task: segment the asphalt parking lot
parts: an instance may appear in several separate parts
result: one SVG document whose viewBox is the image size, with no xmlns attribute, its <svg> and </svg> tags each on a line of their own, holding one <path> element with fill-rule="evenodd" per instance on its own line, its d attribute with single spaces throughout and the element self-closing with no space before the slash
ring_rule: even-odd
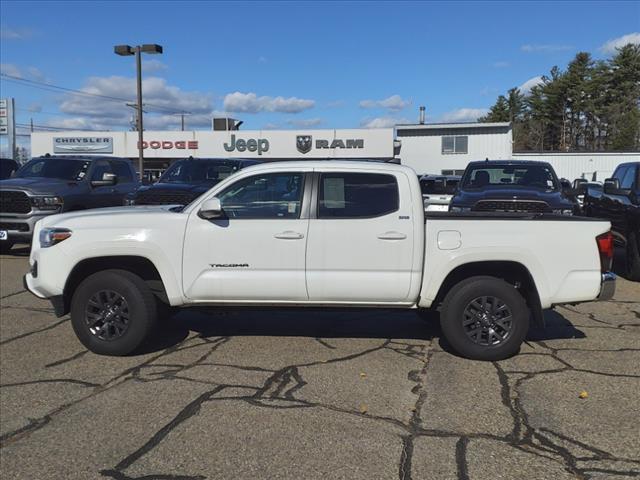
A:
<svg viewBox="0 0 640 480">
<path fill-rule="evenodd" d="M 74 337 L 68 318 L 56 319 L 48 302 L 40 301 L 23 290 L 21 277 L 27 268 L 27 249 L 15 247 L 11 255 L 0 256 L 0 477 L 7 479 L 404 479 L 517 479 L 632 478 L 640 475 L 640 284 L 621 279 L 613 301 L 555 308 L 546 314 L 547 330 L 532 331 L 519 356 L 492 364 L 465 360 L 448 353 L 437 326 L 411 312 L 389 311 L 182 311 L 140 355 L 122 358 L 101 357 L 86 351 Z"/>
</svg>

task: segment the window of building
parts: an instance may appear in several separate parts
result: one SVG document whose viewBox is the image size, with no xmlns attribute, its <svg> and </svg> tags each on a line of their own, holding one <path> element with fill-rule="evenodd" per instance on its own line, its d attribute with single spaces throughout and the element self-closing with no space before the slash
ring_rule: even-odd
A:
<svg viewBox="0 0 640 480">
<path fill-rule="evenodd" d="M 319 193 L 318 218 L 367 218 L 386 215 L 399 209 L 399 197 L 397 181 L 394 175 L 369 173 L 325 173 L 321 175 Z"/>
<path fill-rule="evenodd" d="M 303 191 L 303 173 L 274 173 L 257 175 L 239 180 L 218 195 L 225 213 L 231 219 L 237 218 L 254 219 L 291 219 L 299 218 Z"/>
<path fill-rule="evenodd" d="M 457 170 L 449 169 L 447 170 L 441 170 L 441 174 L 444 175 L 451 175 L 462 176 L 464 172 L 464 169 L 459 169 L 461 170 L 455 169 Z"/>
<path fill-rule="evenodd" d="M 468 136 L 442 136 L 442 154 L 464 154 L 468 153 Z"/>
</svg>

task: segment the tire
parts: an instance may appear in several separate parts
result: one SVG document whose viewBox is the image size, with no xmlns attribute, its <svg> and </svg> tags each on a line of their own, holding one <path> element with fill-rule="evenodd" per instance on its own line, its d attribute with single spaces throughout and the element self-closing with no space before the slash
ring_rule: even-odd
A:
<svg viewBox="0 0 640 480">
<path fill-rule="evenodd" d="M 627 239 L 626 250 L 626 271 L 628 279 L 636 281 L 640 281 L 640 236 L 635 232 L 630 232 Z"/>
<path fill-rule="evenodd" d="M 3 254 L 9 254 L 14 244 L 14 242 L 10 240 L 4 240 L 0 241 L 0 253 Z"/>
<path fill-rule="evenodd" d="M 451 288 L 443 301 L 440 318 L 441 328 L 445 338 L 457 353 L 467 358 L 478 360 L 495 361 L 510 357 L 517 353 L 528 332 L 530 312 L 523 297 L 514 287 L 503 280 L 488 276 L 475 276 L 462 281 Z"/>
<path fill-rule="evenodd" d="M 74 331 L 82 344 L 92 352 L 103 355 L 121 356 L 130 354 L 143 344 L 153 331 L 157 318 L 156 300 L 150 289 L 142 279 L 129 271 L 112 269 L 98 272 L 84 279 L 74 292 L 71 303 L 71 320 Z M 93 329 L 89 326 L 93 322 Z"/>
</svg>

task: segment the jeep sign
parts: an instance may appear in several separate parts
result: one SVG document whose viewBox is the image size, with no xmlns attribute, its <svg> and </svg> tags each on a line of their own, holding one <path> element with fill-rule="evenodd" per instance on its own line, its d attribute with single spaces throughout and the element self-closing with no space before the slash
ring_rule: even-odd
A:
<svg viewBox="0 0 640 480">
<path fill-rule="evenodd" d="M 239 152 L 249 151 L 250 152 L 256 152 L 257 150 L 258 155 L 262 155 L 263 152 L 267 152 L 269 149 L 269 141 L 263 138 L 255 139 L 236 139 L 235 134 L 232 134 L 230 143 L 224 143 L 224 147 L 225 151 L 229 152 L 233 152 L 235 149 Z"/>
</svg>

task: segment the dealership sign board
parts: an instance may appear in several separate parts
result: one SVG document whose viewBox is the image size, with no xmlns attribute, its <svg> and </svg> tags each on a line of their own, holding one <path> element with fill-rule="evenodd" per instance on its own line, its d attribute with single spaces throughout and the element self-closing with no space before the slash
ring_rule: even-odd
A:
<svg viewBox="0 0 640 480">
<path fill-rule="evenodd" d="M 190 156 L 206 158 L 257 158 L 265 160 L 274 159 L 388 159 L 394 157 L 394 128 L 379 129 L 274 130 L 200 131 L 145 131 L 142 145 L 145 158 L 182 158 Z M 63 137 L 51 132 L 34 132 L 31 138 L 33 155 L 50 153 L 107 153 L 123 157 L 138 158 L 138 143 L 137 132 L 124 132 L 70 132 Z"/>
<path fill-rule="evenodd" d="M 113 154 L 113 137 L 95 136 L 70 136 L 68 137 L 53 137 L 53 153 L 79 153 L 102 154 Z"/>
</svg>

